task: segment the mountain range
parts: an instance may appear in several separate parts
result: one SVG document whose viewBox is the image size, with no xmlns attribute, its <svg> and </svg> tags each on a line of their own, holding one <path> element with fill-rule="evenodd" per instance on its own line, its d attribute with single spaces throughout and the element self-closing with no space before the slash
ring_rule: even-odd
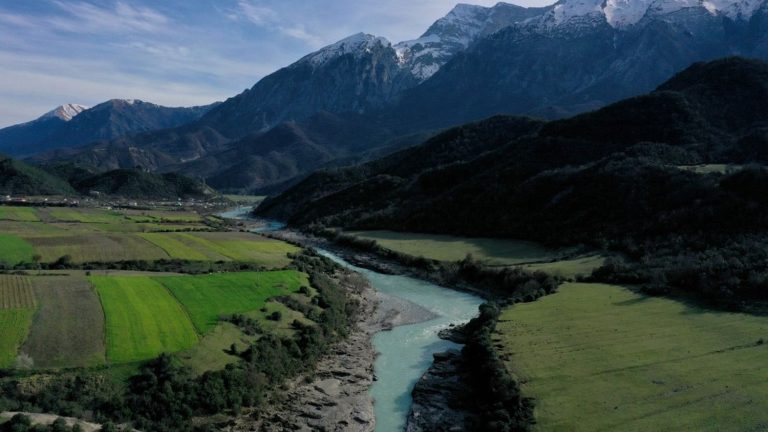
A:
<svg viewBox="0 0 768 432">
<path fill-rule="evenodd" d="M 215 105 L 187 108 L 169 108 L 138 100 L 113 99 L 90 108 L 76 104 L 65 104 L 33 121 L 0 130 L 0 152 L 14 156 L 27 156 L 58 149 L 82 146 L 96 141 L 113 139 L 134 133 L 150 131 L 173 127 L 188 123 L 200 117 Z"/>
<path fill-rule="evenodd" d="M 317 168 L 368 160 L 375 155 L 414 144 L 444 128 L 500 114 L 521 114 L 547 119 L 563 118 L 649 91 L 693 63 L 737 54 L 768 59 L 768 9 L 764 0 L 733 1 L 665 0 L 562 0 L 554 5 L 541 8 L 526 8 L 502 3 L 490 8 L 460 4 L 417 39 L 393 44 L 384 38 L 360 33 L 325 47 L 260 80 L 252 88 L 216 106 L 197 119 L 176 127 L 123 136 L 75 148 L 70 147 L 36 155 L 32 160 L 39 163 L 69 161 L 103 170 L 139 166 L 162 172 L 173 171 L 206 178 L 212 186 L 230 191 L 253 192 L 286 188 Z"/>
<path fill-rule="evenodd" d="M 704 164 L 715 174 L 719 165 L 733 165 L 735 170 L 752 163 L 768 164 L 768 63 L 740 58 L 731 58 L 705 63 L 696 63 L 650 93 L 615 103 L 599 110 L 559 121 L 545 122 L 523 117 L 500 116 L 445 131 L 422 144 L 359 166 L 317 172 L 280 195 L 266 200 L 256 211 L 259 216 L 284 220 L 299 227 L 315 224 L 362 229 L 384 229 L 458 234 L 472 236 L 523 238 L 555 244 L 600 243 L 600 239 L 616 242 L 640 232 L 646 235 L 679 235 L 692 232 L 740 232 L 766 221 L 757 211 L 766 200 L 751 192 L 751 204 L 723 192 L 720 175 L 699 174 L 693 167 Z M 738 182 L 763 181 L 759 173 Z M 756 184 L 742 189 L 755 192 L 763 187 Z"/>
</svg>

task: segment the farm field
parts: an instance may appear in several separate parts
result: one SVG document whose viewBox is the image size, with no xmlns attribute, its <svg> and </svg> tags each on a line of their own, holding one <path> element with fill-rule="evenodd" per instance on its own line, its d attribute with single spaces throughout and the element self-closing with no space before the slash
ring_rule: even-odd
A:
<svg viewBox="0 0 768 432">
<path fill-rule="evenodd" d="M 624 288 L 610 285 L 569 283 L 562 285 L 559 292 L 527 304 L 519 304 L 504 310 L 494 335 L 501 357 L 521 383 L 523 395 L 536 398 L 536 431 L 678 431 L 682 430 L 713 431 L 764 430 L 768 420 L 768 383 L 765 379 L 765 365 L 768 360 L 768 344 L 761 343 L 768 337 L 768 318 L 735 313 L 709 311 L 668 299 L 644 297 Z"/>
<path fill-rule="evenodd" d="M 283 271 L 236 273 L 210 275 L 189 277 L 185 276 L 154 278 L 157 282 L 168 288 L 186 309 L 199 333 L 204 334 L 216 327 L 221 316 L 252 311 L 262 308 L 269 298 L 296 292 L 300 287 L 309 285 L 306 275 L 292 270 Z"/>
<path fill-rule="evenodd" d="M 75 263 L 138 260 L 180 259 L 198 261 L 246 261 L 269 267 L 281 267 L 291 262 L 286 254 L 297 252 L 298 248 L 282 242 L 258 237 L 249 233 L 231 232 L 200 232 L 211 230 L 197 213 L 154 210 L 150 211 L 126 210 L 117 211 L 87 208 L 33 208 L 0 206 L 9 219 L 0 219 L 0 261 L 13 265 L 23 262 L 32 262 L 33 255 L 40 255 L 43 263 L 51 263 L 66 255 Z M 35 222 L 25 212 L 41 219 Z"/>
<path fill-rule="evenodd" d="M 82 276 L 36 276 L 28 278 L 33 281 L 35 292 L 40 304 L 40 310 L 35 316 L 28 336 L 21 351 L 30 358 L 34 367 L 39 368 L 84 367 L 103 364 L 105 360 L 104 329 L 104 316 L 99 299 L 86 278 Z"/>
<path fill-rule="evenodd" d="M 27 308 L 34 309 L 36 305 L 35 295 L 29 277 L 16 275 L 0 275 L 0 309 L 8 309 Z"/>
<path fill-rule="evenodd" d="M 0 206 L 0 220 L 16 221 L 23 222 L 35 222 L 40 220 L 34 208 L 28 207 Z"/>
<path fill-rule="evenodd" d="M 117 211 L 99 209 L 73 208 L 48 208 L 40 211 L 48 216 L 47 220 L 52 219 L 57 222 L 72 222 L 92 224 L 98 224 L 121 223 L 125 221 L 125 216 Z"/>
<path fill-rule="evenodd" d="M 254 262 L 269 267 L 279 267 L 287 265 L 290 261 L 287 254 L 298 252 L 298 248 L 286 243 L 270 239 L 259 237 L 249 233 L 229 232 L 208 232 L 204 233 L 158 233 L 138 234 L 143 238 L 161 249 L 172 258 L 193 260 L 232 261 L 243 261 Z"/>
<path fill-rule="evenodd" d="M 190 348 L 199 341 L 193 325 L 186 312 L 174 297 L 161 284 L 150 278 L 118 276 L 114 277 L 93 276 L 88 279 L 96 288 L 100 298 L 106 318 L 107 359 L 112 362 L 130 362 L 153 358 L 164 352 L 175 352 Z"/>
<path fill-rule="evenodd" d="M 4 368 L 14 366 L 20 347 L 28 333 L 36 307 L 36 299 L 29 278 L 23 276 L 7 275 L 0 275 L 0 368 Z"/>
<path fill-rule="evenodd" d="M 167 254 L 161 249 L 135 235 L 127 234 L 105 234 L 91 233 L 77 235 L 30 237 L 28 239 L 35 251 L 42 256 L 43 262 L 53 262 L 65 255 L 71 256 L 73 262 L 77 263 L 99 261 L 103 262 L 129 260 L 154 260 L 168 258 Z"/>
<path fill-rule="evenodd" d="M 33 246 L 28 242 L 17 236 L 9 234 L 0 234 L 0 261 L 10 264 L 16 264 L 22 262 L 31 262 L 35 252 Z"/>
<path fill-rule="evenodd" d="M 0 309 L 0 340 L 0 368 L 5 368 L 14 366 L 17 356 L 18 350 L 27 334 L 35 311 L 31 308 L 14 308 L 12 309 Z"/>
<path fill-rule="evenodd" d="M 555 256 L 556 252 L 535 243 L 523 241 L 498 239 L 454 237 L 456 236 L 380 231 L 351 231 L 346 233 L 363 239 L 374 240 L 383 247 L 398 252 L 414 256 L 444 261 L 458 261 L 464 259 L 469 253 L 476 259 L 490 265 L 514 265 L 551 259 Z"/>
</svg>

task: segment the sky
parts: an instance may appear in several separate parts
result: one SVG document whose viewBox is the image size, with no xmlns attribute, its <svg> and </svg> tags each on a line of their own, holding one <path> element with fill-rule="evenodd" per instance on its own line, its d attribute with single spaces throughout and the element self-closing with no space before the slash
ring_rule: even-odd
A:
<svg viewBox="0 0 768 432">
<path fill-rule="evenodd" d="M 206 104 L 233 96 L 250 87 L 263 77 L 317 49 L 353 34 L 363 32 L 385 37 L 394 42 L 417 38 L 435 21 L 450 11 L 457 0 L 1 0 L 0 5 L 0 127 L 32 120 L 61 104 L 74 103 L 90 106 L 113 98 L 138 99 L 168 106 L 189 106 Z M 512 0 L 521 6 L 543 6 L 555 0 Z M 464 0 L 468 3 L 492 6 L 497 0 Z"/>
</svg>

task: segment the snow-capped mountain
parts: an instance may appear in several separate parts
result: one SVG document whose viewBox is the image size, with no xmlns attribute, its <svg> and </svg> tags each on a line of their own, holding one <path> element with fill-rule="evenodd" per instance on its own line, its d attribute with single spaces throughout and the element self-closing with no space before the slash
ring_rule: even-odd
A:
<svg viewBox="0 0 768 432">
<path fill-rule="evenodd" d="M 431 78 L 405 94 L 398 107 L 404 124 L 419 124 L 440 127 L 478 119 L 499 113 L 522 114 L 549 117 L 561 117 L 597 108 L 618 100 L 651 91 L 667 78 L 696 62 L 736 55 L 768 59 L 768 11 L 765 0 L 561 0 L 538 16 L 507 27 L 481 39 L 446 64 Z"/>
<path fill-rule="evenodd" d="M 456 54 L 466 49 L 480 38 L 488 35 L 500 29 L 541 14 L 544 8 L 525 8 L 505 3 L 499 3 L 492 7 L 463 4 L 457 5 L 449 14 L 435 22 L 420 38 L 414 40 L 401 42 L 395 45 L 398 57 L 403 67 L 409 70 L 419 81 L 423 81 L 430 77 Z"/>
<path fill-rule="evenodd" d="M 345 55 L 351 55 L 358 58 L 375 50 L 391 46 L 391 43 L 385 38 L 363 33 L 358 33 L 323 48 L 303 58 L 299 63 L 305 61 L 316 67 L 320 67 L 325 65 L 332 60 Z"/>
<path fill-rule="evenodd" d="M 58 118 L 64 121 L 70 121 L 79 114 L 88 109 L 89 107 L 77 104 L 66 104 L 60 106 L 49 112 L 45 114 L 38 120 L 42 119 L 53 118 L 53 117 Z"/>
<path fill-rule="evenodd" d="M 557 3 L 536 22 L 551 28 L 576 23 L 583 23 L 590 20 L 607 22 L 611 27 L 620 29 L 649 22 L 653 19 L 687 9 L 694 9 L 699 8 L 705 10 L 712 16 L 725 17 L 734 21 L 748 21 L 764 4 L 765 0 L 612 0 L 562 0 Z"/>
</svg>

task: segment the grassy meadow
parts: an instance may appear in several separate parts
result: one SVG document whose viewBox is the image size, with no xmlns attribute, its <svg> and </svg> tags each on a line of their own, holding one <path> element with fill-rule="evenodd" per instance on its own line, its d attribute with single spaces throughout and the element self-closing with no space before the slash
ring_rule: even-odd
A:
<svg viewBox="0 0 768 432">
<path fill-rule="evenodd" d="M 526 264 L 521 267 L 531 271 L 540 271 L 567 279 L 573 279 L 579 276 L 591 275 L 592 271 L 602 266 L 605 261 L 605 256 L 598 254 L 588 254 L 583 256 L 555 261 L 530 264 Z"/>
<path fill-rule="evenodd" d="M 107 360 L 118 363 L 151 359 L 162 353 L 176 352 L 194 346 L 199 340 L 187 313 L 164 286 L 150 278 L 122 276 L 91 276 L 90 280 L 98 292 L 106 318 Z"/>
<path fill-rule="evenodd" d="M 768 318 L 737 313 L 715 312 L 663 298 L 646 297 L 619 286 L 572 283 L 563 285 L 559 292 L 531 303 L 512 306 L 503 312 L 494 339 L 508 368 L 520 381 L 523 395 L 536 398 L 536 431 L 732 431 L 763 430 L 768 422 L 768 383 L 765 379 L 765 365 L 768 360 Z"/>
<path fill-rule="evenodd" d="M 6 368 L 14 366 L 18 353 L 19 348 L 23 342 L 29 330 L 35 310 L 30 308 L 16 308 L 12 309 L 0 309 L 0 340 L 0 368 Z"/>
<path fill-rule="evenodd" d="M 35 249 L 29 242 L 15 235 L 2 233 L 0 236 L 0 261 L 9 264 L 17 264 L 21 262 L 30 262 L 35 254 Z"/>
<path fill-rule="evenodd" d="M 442 235 L 392 232 L 388 231 L 352 231 L 347 233 L 363 239 L 374 240 L 382 247 L 409 255 L 443 261 L 458 261 L 464 259 L 469 253 L 475 259 L 489 265 L 515 265 L 523 263 L 534 262 L 552 259 L 556 252 L 532 242 L 502 239 L 470 238 Z"/>
<path fill-rule="evenodd" d="M 252 272 L 195 276 L 161 277 L 154 279 L 167 288 L 186 309 L 198 332 L 202 334 L 209 332 L 218 324 L 221 316 L 259 310 L 272 297 L 294 293 L 301 287 L 309 284 L 306 275 L 292 270 L 267 272 Z"/>
<path fill-rule="evenodd" d="M 230 353 L 230 349 L 233 343 L 238 350 L 243 350 L 256 340 L 256 336 L 250 336 L 245 334 L 237 327 L 231 323 L 221 322 L 200 339 L 199 343 L 187 350 L 178 353 L 177 357 L 180 363 L 191 368 L 196 374 L 201 374 L 207 371 L 215 371 L 224 369 L 228 365 L 238 361 L 239 357 Z"/>
<path fill-rule="evenodd" d="M 24 222 L 36 222 L 40 220 L 34 208 L 30 207 L 22 207 L 0 206 L 0 220 L 4 220 Z"/>
</svg>

